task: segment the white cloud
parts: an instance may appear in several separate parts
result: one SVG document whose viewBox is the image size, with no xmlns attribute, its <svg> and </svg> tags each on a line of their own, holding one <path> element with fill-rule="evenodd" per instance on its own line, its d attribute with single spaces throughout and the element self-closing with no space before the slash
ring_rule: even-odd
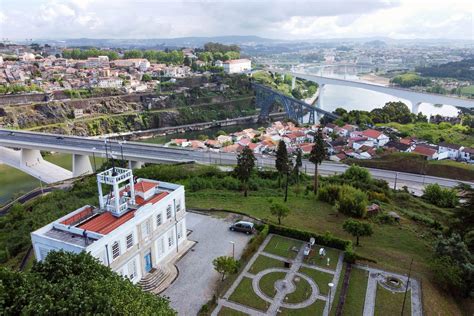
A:
<svg viewBox="0 0 474 316">
<path fill-rule="evenodd" d="M 470 0 L 279 0 L 248 0 L 244 1 L 228 0 L 175 0 L 144 0 L 138 1 L 114 0 L 17 0 L 3 2 L 0 17 L 0 37 L 19 38 L 29 37 L 44 38 L 74 38 L 81 37 L 104 38 L 150 38 L 192 36 L 238 35 L 256 35 L 275 38 L 315 38 L 385 36 L 401 38 L 458 38 L 473 39 L 473 5 Z"/>
</svg>

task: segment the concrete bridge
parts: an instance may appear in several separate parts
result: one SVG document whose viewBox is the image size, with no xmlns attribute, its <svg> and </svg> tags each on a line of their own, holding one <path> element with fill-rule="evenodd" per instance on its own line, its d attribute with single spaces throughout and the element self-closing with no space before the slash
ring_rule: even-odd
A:
<svg viewBox="0 0 474 316">
<path fill-rule="evenodd" d="M 385 94 L 400 98 L 401 99 L 408 100 L 411 104 L 413 113 L 417 114 L 419 110 L 419 104 L 424 103 L 450 105 L 463 108 L 474 108 L 474 100 L 465 98 L 459 98 L 455 97 L 429 93 L 418 92 L 406 89 L 384 86 L 362 82 L 331 78 L 320 76 L 302 73 L 288 72 L 288 74 L 294 77 L 304 79 L 318 83 L 320 90 L 320 99 L 324 92 L 324 85 L 334 85 L 357 88 L 368 90 Z M 318 103 L 319 108 L 322 104 Z"/>
<path fill-rule="evenodd" d="M 111 158 L 128 160 L 130 168 L 138 168 L 146 162 L 153 163 L 168 163 L 191 162 L 203 164 L 230 165 L 236 164 L 236 153 L 227 153 L 207 151 L 197 151 L 186 149 L 131 142 L 122 142 L 107 140 L 107 146 L 103 139 L 92 139 L 84 137 L 62 136 L 51 134 L 5 130 L 0 128 L 0 161 L 13 167 L 24 171 L 42 180 L 43 182 L 50 183 L 94 172 L 89 157 L 105 157 L 106 153 Z M 386 180 L 395 187 L 407 186 L 413 192 L 420 194 L 425 184 L 436 183 L 446 187 L 454 187 L 461 182 L 474 186 L 474 182 L 468 182 L 392 171 L 368 168 L 374 178 Z M 73 154 L 73 168 L 72 172 L 59 167 L 43 160 L 40 153 L 41 150 Z M 332 175 L 344 172 L 349 166 L 339 163 L 323 162 L 319 169 L 320 175 Z M 266 155 L 256 155 L 256 166 L 274 168 L 274 157 Z M 304 158 L 302 169 L 309 174 L 314 174 L 314 165 Z"/>
</svg>

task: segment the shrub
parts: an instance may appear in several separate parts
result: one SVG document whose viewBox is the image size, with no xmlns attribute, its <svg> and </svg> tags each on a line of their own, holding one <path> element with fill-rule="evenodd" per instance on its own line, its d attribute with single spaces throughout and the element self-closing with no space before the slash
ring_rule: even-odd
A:
<svg viewBox="0 0 474 316">
<path fill-rule="evenodd" d="M 356 165 L 352 165 L 343 173 L 342 177 L 345 179 L 352 181 L 369 183 L 373 180 L 368 170 L 362 167 Z"/>
<path fill-rule="evenodd" d="M 369 191 L 368 195 L 368 199 L 371 201 L 389 202 L 387 201 L 389 201 L 387 196 L 384 193 L 380 192 Z"/>
<path fill-rule="evenodd" d="M 459 204 L 459 200 L 456 189 L 442 188 L 439 184 L 435 183 L 434 184 L 430 184 L 425 187 L 423 197 L 428 201 L 436 206 L 448 208 L 449 207 L 454 207 Z"/>
<path fill-rule="evenodd" d="M 361 218 L 365 217 L 367 205 L 368 203 L 366 194 L 360 190 L 348 185 L 345 185 L 340 188 L 338 204 L 339 202 L 339 207 L 338 211 L 342 213 L 347 215 Z"/>
<path fill-rule="evenodd" d="M 265 239 L 269 233 L 269 227 L 268 225 L 264 225 L 260 232 L 249 241 L 242 254 L 241 259 L 243 261 L 247 261 L 258 249 Z"/>
<path fill-rule="evenodd" d="M 228 176 L 227 176 L 223 178 L 220 183 L 221 187 L 222 187 L 228 190 L 232 190 L 236 191 L 240 190 L 240 187 L 241 185 L 238 179 Z"/>
<path fill-rule="evenodd" d="M 330 204 L 334 205 L 337 200 L 338 200 L 341 187 L 340 185 L 332 184 L 328 184 L 323 186 L 319 189 L 318 194 L 317 196 L 318 200 L 326 202 Z"/>
</svg>

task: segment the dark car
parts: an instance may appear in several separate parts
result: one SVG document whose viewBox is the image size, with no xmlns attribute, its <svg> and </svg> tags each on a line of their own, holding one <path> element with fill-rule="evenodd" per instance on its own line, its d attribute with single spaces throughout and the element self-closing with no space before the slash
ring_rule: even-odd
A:
<svg viewBox="0 0 474 316">
<path fill-rule="evenodd" d="M 57 136 L 56 139 L 61 140 L 65 139 L 64 138 L 63 136 Z"/>
<path fill-rule="evenodd" d="M 243 221 L 239 221 L 231 225 L 229 229 L 233 231 L 243 232 L 247 234 L 252 234 L 254 231 L 254 224 L 250 222 Z"/>
</svg>

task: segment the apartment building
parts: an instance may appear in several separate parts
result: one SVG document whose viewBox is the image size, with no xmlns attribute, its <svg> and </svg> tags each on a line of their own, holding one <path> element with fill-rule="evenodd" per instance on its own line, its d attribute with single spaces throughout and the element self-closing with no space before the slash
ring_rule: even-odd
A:
<svg viewBox="0 0 474 316">
<path fill-rule="evenodd" d="M 223 63 L 224 72 L 230 74 L 247 72 L 251 70 L 251 61 L 248 59 L 237 59 L 233 60 L 229 60 L 224 62 Z"/>
<path fill-rule="evenodd" d="M 135 179 L 131 170 L 122 168 L 112 168 L 97 174 L 97 183 L 99 195 L 99 208 L 88 205 L 82 207 L 31 233 L 32 242 L 36 259 L 40 261 L 44 259 L 50 251 L 64 250 L 79 253 L 83 251 L 88 252 L 116 272 L 127 277 L 134 283 L 138 282 L 155 268 L 159 268 L 161 264 L 170 260 L 179 253 L 180 248 L 187 239 L 185 201 L 184 186 L 160 181 L 144 179 Z"/>
</svg>

